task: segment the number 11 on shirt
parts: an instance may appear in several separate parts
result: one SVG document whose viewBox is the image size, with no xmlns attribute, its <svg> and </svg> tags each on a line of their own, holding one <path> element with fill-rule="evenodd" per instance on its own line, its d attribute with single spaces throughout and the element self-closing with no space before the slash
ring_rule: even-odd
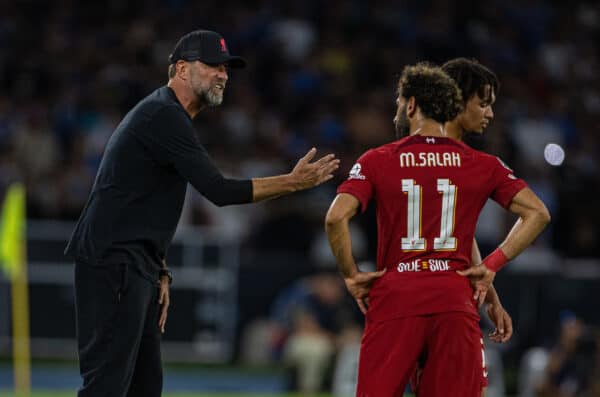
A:
<svg viewBox="0 0 600 397">
<path fill-rule="evenodd" d="M 422 216 L 422 186 L 415 184 L 415 180 L 409 179 L 402 179 L 402 191 L 408 195 L 407 206 L 408 213 L 407 222 L 408 236 L 401 239 L 402 251 L 422 251 L 426 249 L 426 239 L 421 236 Z M 439 251 L 452 251 L 457 249 L 457 240 L 452 235 L 454 231 L 455 217 L 455 210 L 457 191 L 457 187 L 451 184 L 449 179 L 437 179 L 437 191 L 442 194 L 441 223 L 439 236 L 434 238 L 434 250 Z"/>
</svg>

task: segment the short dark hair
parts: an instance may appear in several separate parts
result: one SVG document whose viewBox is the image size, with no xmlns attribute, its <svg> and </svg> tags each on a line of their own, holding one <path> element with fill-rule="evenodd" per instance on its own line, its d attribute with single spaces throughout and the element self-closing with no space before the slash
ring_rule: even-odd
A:
<svg viewBox="0 0 600 397">
<path fill-rule="evenodd" d="M 449 61 L 442 65 L 442 68 L 450 77 L 454 79 L 461 90 L 464 102 L 468 101 L 473 95 L 478 94 L 481 99 L 489 100 L 492 93 L 497 95 L 499 88 L 499 81 L 495 73 L 481 64 L 475 59 L 457 58 Z M 491 86 L 491 91 L 488 92 L 486 98 L 485 85 Z"/>
<path fill-rule="evenodd" d="M 454 119 L 463 109 L 463 103 L 461 93 L 455 81 L 446 74 L 440 67 L 427 63 L 419 63 L 415 65 L 406 66 L 403 71 L 398 83 L 398 94 L 407 99 L 414 97 L 417 105 L 425 117 L 430 118 L 440 123 L 444 123 Z"/>
</svg>

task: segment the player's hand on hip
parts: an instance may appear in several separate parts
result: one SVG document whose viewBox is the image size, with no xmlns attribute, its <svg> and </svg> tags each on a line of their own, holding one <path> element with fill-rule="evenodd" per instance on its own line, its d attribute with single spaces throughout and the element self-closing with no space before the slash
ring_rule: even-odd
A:
<svg viewBox="0 0 600 397">
<path fill-rule="evenodd" d="M 369 301 L 369 293 L 373 283 L 377 279 L 383 276 L 386 270 L 386 269 L 374 272 L 356 272 L 353 276 L 345 278 L 344 279 L 347 289 L 356 301 L 362 313 L 366 315 Z"/>
<path fill-rule="evenodd" d="M 479 307 L 483 303 L 488 290 L 493 282 L 496 273 L 487 268 L 485 265 L 476 265 L 466 269 L 457 271 L 458 274 L 466 277 L 470 278 L 472 286 L 474 290 L 474 298 L 478 303 Z"/>
<path fill-rule="evenodd" d="M 160 283 L 158 304 L 161 305 L 158 325 L 161 333 L 165 333 L 165 324 L 166 326 L 168 308 L 170 304 L 169 281 L 169 277 L 165 275 L 160 277 Z"/>
<path fill-rule="evenodd" d="M 508 313 L 501 305 L 497 304 L 489 304 L 486 309 L 487 314 L 490 319 L 494 324 L 496 328 L 494 331 L 489 334 L 491 340 L 497 343 L 503 343 L 509 340 L 513 334 L 513 330 L 512 319 Z"/>
<path fill-rule="evenodd" d="M 315 161 L 310 162 L 314 157 L 317 150 L 313 147 L 305 156 L 300 159 L 292 171 L 291 174 L 299 191 L 317 186 L 333 178 L 333 172 L 339 168 L 340 160 L 335 158 L 335 154 L 328 154 Z"/>
</svg>

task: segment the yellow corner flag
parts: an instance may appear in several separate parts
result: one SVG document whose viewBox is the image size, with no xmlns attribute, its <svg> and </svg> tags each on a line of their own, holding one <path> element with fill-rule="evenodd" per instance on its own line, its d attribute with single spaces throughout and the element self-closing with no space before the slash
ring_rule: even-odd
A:
<svg viewBox="0 0 600 397">
<path fill-rule="evenodd" d="M 30 396 L 30 358 L 28 285 L 26 255 L 26 236 L 25 189 L 21 183 L 14 183 L 8 188 L 2 209 L 0 224 L 0 265 L 11 281 L 12 298 L 13 344 L 14 375 L 16 396 L 25 397 Z"/>
<path fill-rule="evenodd" d="M 25 256 L 24 248 L 25 238 L 25 191 L 23 185 L 18 183 L 10 185 L 7 191 L 2 210 L 0 225 L 0 263 L 10 279 L 14 280 L 18 275 L 25 262 L 24 258 Z"/>
</svg>

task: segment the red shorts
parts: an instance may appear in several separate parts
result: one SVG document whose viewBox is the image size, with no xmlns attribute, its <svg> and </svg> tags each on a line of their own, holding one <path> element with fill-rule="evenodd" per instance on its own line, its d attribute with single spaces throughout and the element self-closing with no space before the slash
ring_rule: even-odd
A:
<svg viewBox="0 0 600 397">
<path fill-rule="evenodd" d="M 471 314 L 460 312 L 450 312 L 426 316 L 406 317 L 380 322 L 367 322 L 361 345 L 358 374 L 357 397 L 401 397 L 422 353 L 427 355 L 419 384 L 419 397 L 481 397 L 481 375 L 483 366 L 481 344 L 481 333 L 477 318 Z"/>
<path fill-rule="evenodd" d="M 424 366 L 427 358 L 424 356 L 420 356 L 418 363 L 410 378 L 410 387 L 415 396 L 420 397 L 421 395 L 419 392 L 419 387 Z M 484 345 L 482 336 L 480 339 L 481 345 L 482 362 L 481 379 L 481 385 L 482 389 L 488 386 L 487 368 L 486 366 Z"/>
</svg>

